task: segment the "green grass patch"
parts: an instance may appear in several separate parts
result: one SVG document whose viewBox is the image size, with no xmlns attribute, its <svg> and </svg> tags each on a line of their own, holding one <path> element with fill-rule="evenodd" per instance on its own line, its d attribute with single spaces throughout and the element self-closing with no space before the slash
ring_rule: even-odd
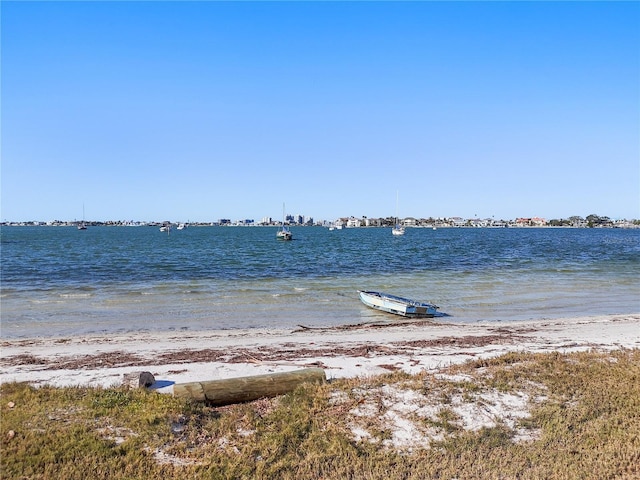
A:
<svg viewBox="0 0 640 480">
<path fill-rule="evenodd" d="M 15 383 L 1 385 L 0 477 L 4 479 L 211 479 L 423 479 L 427 478 L 548 479 L 611 479 L 640 477 L 640 350 L 623 350 L 612 352 L 588 352 L 565 354 L 538 354 L 516 353 L 447 368 L 443 377 L 426 373 L 410 375 L 397 372 L 373 378 L 340 380 L 322 385 L 306 385 L 289 394 L 248 403 L 215 408 L 144 390 L 34 387 Z M 492 426 L 469 427 L 462 412 L 489 414 L 517 399 L 525 399 L 526 416 L 497 418 Z M 404 440 L 398 431 L 408 422 L 415 422 L 403 434 L 415 442 L 406 448 L 393 443 Z"/>
</svg>

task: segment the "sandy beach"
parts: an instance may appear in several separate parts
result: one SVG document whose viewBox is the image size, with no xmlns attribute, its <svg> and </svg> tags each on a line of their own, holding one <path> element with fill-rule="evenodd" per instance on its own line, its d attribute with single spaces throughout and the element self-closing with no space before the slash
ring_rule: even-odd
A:
<svg viewBox="0 0 640 480">
<path fill-rule="evenodd" d="M 302 326 L 291 331 L 255 330 L 237 330 L 194 332 L 134 333 L 117 335 L 2 340 L 0 382 L 28 382 L 34 385 L 70 386 L 75 385 L 108 387 L 121 384 L 125 373 L 148 371 L 154 375 L 158 390 L 170 393 L 174 383 L 212 380 L 287 371 L 309 367 L 322 367 L 328 380 L 345 377 L 369 376 L 397 370 L 413 373 L 425 370 L 434 372 L 445 367 L 472 359 L 492 357 L 513 351 L 540 352 L 558 351 L 563 352 L 596 349 L 640 348 L 640 314 L 628 314 L 517 322 L 491 322 L 471 324 L 440 323 L 432 321 L 393 321 L 332 328 L 307 328 Z"/>
</svg>

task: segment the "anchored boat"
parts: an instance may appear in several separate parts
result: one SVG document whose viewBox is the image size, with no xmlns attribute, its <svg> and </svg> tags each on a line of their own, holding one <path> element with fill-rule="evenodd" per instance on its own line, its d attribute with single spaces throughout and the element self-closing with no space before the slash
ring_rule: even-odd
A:
<svg viewBox="0 0 640 480">
<path fill-rule="evenodd" d="M 292 240 L 292 234 L 288 227 L 285 224 L 286 217 L 285 216 L 285 206 L 283 202 L 283 215 L 282 226 L 280 230 L 278 230 L 276 235 L 278 240 L 283 240 L 288 241 Z"/>
<path fill-rule="evenodd" d="M 401 236 L 405 234 L 405 228 L 400 222 L 398 215 L 398 194 L 397 192 L 396 209 L 395 225 L 392 229 L 392 235 L 397 236 Z"/>
<path fill-rule="evenodd" d="M 363 291 L 359 290 L 359 295 L 362 302 L 369 307 L 390 313 L 408 317 L 435 317 L 438 307 L 434 304 L 412 300 L 407 298 L 375 291 Z"/>
</svg>

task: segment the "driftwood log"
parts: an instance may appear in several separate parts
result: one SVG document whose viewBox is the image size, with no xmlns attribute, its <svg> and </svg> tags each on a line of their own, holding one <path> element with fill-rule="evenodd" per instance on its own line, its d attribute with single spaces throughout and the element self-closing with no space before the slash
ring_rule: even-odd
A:
<svg viewBox="0 0 640 480">
<path fill-rule="evenodd" d="M 325 372 L 320 368 L 308 368 L 295 371 L 218 380 L 177 384 L 173 386 L 173 394 L 179 397 L 207 403 L 218 406 L 246 402 L 262 398 L 275 396 L 287 393 L 292 391 L 305 382 L 314 383 L 322 383 L 326 381 Z"/>
<path fill-rule="evenodd" d="M 152 373 L 145 371 L 140 372 L 136 372 L 128 373 L 124 374 L 123 385 L 129 388 L 147 388 L 155 383 L 155 379 Z"/>
</svg>

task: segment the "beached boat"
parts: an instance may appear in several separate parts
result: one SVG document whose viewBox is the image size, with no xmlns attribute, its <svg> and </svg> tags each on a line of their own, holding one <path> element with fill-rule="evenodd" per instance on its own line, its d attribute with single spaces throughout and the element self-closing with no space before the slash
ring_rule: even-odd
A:
<svg viewBox="0 0 640 480">
<path fill-rule="evenodd" d="M 369 307 L 390 313 L 408 317 L 432 317 L 436 315 L 438 307 L 433 304 L 413 300 L 389 294 L 373 291 L 363 291 L 359 290 L 359 295 L 362 302 Z"/>
<path fill-rule="evenodd" d="M 277 235 L 277 239 L 287 241 L 292 240 L 292 234 L 289 229 L 285 224 L 285 206 L 283 202 L 283 216 L 282 225 L 281 229 L 278 230 Z"/>
</svg>

